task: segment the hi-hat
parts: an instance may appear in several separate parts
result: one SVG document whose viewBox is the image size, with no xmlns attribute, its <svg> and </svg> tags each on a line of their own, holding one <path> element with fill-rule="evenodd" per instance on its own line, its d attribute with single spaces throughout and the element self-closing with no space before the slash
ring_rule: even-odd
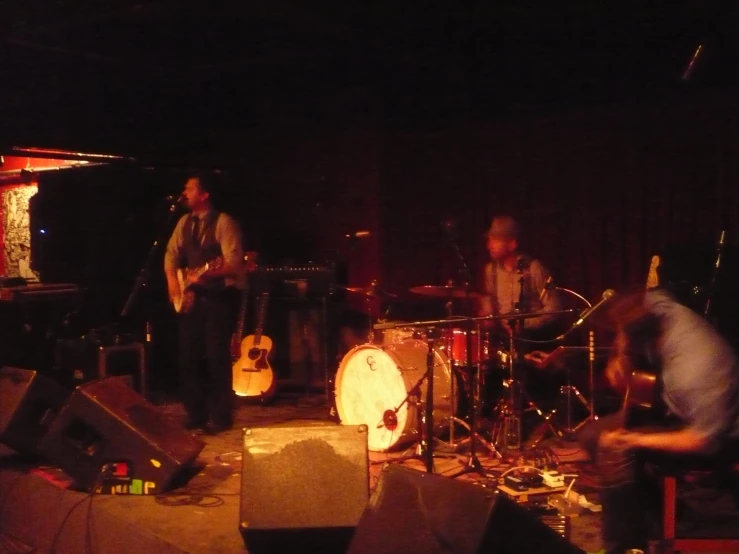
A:
<svg viewBox="0 0 739 554">
<path fill-rule="evenodd" d="M 421 295 L 445 298 L 477 298 L 481 296 L 481 294 L 477 292 L 468 290 L 462 287 L 451 285 L 427 285 L 409 288 L 410 292 Z"/>
<path fill-rule="evenodd" d="M 347 286 L 337 285 L 337 287 L 347 291 L 347 292 L 351 292 L 364 295 L 365 296 L 373 298 L 386 299 L 396 298 L 398 295 L 388 292 L 384 291 L 376 286 L 360 287 L 351 287 Z"/>
</svg>

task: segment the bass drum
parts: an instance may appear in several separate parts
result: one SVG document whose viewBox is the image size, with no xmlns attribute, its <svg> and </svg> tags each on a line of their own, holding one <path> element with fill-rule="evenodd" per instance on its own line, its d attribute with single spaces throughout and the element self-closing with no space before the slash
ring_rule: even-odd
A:
<svg viewBox="0 0 739 554">
<path fill-rule="evenodd" d="M 424 341 L 409 339 L 398 343 L 381 346 L 366 344 L 355 347 L 344 356 L 337 373 L 335 393 L 337 409 L 342 425 L 368 425 L 368 449 L 375 452 L 388 452 L 419 438 L 418 428 L 425 405 L 427 386 L 426 378 L 420 385 L 420 403 L 417 410 L 412 397 L 403 404 L 408 394 L 424 375 L 427 368 L 428 345 Z M 433 419 L 436 429 L 440 430 L 452 415 L 451 370 L 447 356 L 437 348 L 434 353 L 434 386 Z M 396 425 L 387 424 L 386 413 L 399 407 Z"/>
</svg>

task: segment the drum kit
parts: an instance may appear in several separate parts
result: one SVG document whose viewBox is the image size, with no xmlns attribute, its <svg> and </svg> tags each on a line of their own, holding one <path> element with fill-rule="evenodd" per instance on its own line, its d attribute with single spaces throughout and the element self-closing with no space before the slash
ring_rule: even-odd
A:
<svg viewBox="0 0 739 554">
<path fill-rule="evenodd" d="M 412 294 L 446 300 L 446 318 L 411 322 L 380 320 L 371 324 L 366 343 L 353 347 L 343 358 L 335 377 L 335 404 L 341 423 L 347 425 L 368 425 L 368 449 L 375 452 L 390 452 L 415 443 L 428 471 L 433 472 L 434 442 L 448 430 L 450 443 L 454 442 L 455 423 L 469 431 L 469 456 L 464 468 L 455 476 L 470 472 L 486 475 L 477 457 L 476 446 L 478 442 L 498 458 L 502 457 L 501 450 L 521 448 L 521 421 L 524 402 L 543 418 L 543 423 L 560 436 L 550 419 L 530 399 L 516 373 L 516 329 L 522 320 L 549 314 L 571 314 L 574 309 L 543 313 L 513 313 L 475 317 L 466 317 L 453 314 L 454 301 L 480 298 L 480 293 L 453 284 L 420 286 L 409 289 Z M 490 440 L 485 438 L 481 429 L 481 412 L 486 373 L 491 364 L 508 372 L 503 384 L 505 393 L 493 410 L 494 418 Z M 375 281 L 368 287 L 343 287 L 348 291 L 362 294 L 369 300 L 392 300 L 398 296 L 382 290 Z M 497 348 L 491 344 L 489 328 L 496 323 L 507 321 L 511 330 L 506 343 Z M 460 399 L 465 401 L 468 413 L 462 413 Z"/>
</svg>

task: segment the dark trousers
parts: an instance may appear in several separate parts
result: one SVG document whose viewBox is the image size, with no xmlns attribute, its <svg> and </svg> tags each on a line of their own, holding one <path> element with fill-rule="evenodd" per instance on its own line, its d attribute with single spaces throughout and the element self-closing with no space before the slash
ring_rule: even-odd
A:
<svg viewBox="0 0 739 554">
<path fill-rule="evenodd" d="M 641 450 L 615 456 L 598 450 L 598 439 L 603 432 L 623 427 L 623 418 L 618 414 L 611 414 L 585 425 L 578 434 L 578 440 L 600 471 L 601 485 L 600 499 L 603 509 L 603 542 L 607 553 L 621 553 L 630 548 L 637 548 L 646 551 L 648 540 L 655 537 L 659 530 L 661 510 L 661 491 L 658 483 L 648 470 L 650 465 L 669 471 L 676 471 L 697 468 L 713 470 L 723 474 L 738 452 L 736 442 L 728 442 L 717 452 L 711 456 L 671 454 L 661 452 Z M 679 421 L 667 419 L 658 424 L 646 424 L 642 422 L 630 422 L 629 429 L 641 432 L 661 432 L 679 429 L 682 425 Z"/>
<path fill-rule="evenodd" d="M 240 303 L 240 291 L 231 288 L 221 290 L 204 292 L 198 296 L 191 311 L 179 316 L 179 364 L 182 399 L 190 424 L 203 425 L 211 420 L 218 425 L 232 425 L 233 418 L 232 368 L 230 346 Z"/>
</svg>

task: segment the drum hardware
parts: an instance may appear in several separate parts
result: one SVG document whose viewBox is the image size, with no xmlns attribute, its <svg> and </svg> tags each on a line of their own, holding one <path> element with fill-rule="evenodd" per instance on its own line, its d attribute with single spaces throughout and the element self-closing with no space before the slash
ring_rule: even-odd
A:
<svg viewBox="0 0 739 554">
<path fill-rule="evenodd" d="M 372 301 L 375 299 L 382 301 L 390 300 L 397 298 L 397 295 L 383 290 L 379 287 L 376 280 L 372 280 L 368 287 L 360 287 L 337 285 L 335 286 L 346 291 L 363 295 L 367 303 L 367 311 L 369 319 L 369 328 L 367 340 L 369 344 L 374 344 L 375 340 L 374 328 L 372 324 L 373 314 L 373 308 Z"/>
<path fill-rule="evenodd" d="M 493 445 L 486 442 L 477 432 L 477 414 L 479 407 L 479 401 L 480 393 L 479 388 L 481 361 L 479 361 L 476 368 L 474 368 L 472 358 L 472 334 L 468 331 L 466 336 L 467 340 L 467 353 L 466 366 L 469 370 L 469 382 L 471 395 L 472 399 L 470 413 L 470 434 L 469 441 L 470 449 L 468 457 L 462 469 L 449 477 L 454 478 L 474 472 L 484 477 L 488 477 L 488 473 L 483 467 L 477 455 L 476 448 L 476 444 L 477 440 L 481 440 L 488 449 L 500 459 L 502 455 Z"/>
<path fill-rule="evenodd" d="M 476 324 L 476 329 L 472 329 L 472 324 L 469 319 L 462 330 L 453 328 L 448 334 L 450 358 L 453 370 L 461 371 L 454 363 L 460 343 L 456 340 L 458 336 L 462 336 L 464 348 L 458 357 L 459 361 L 463 361 L 467 374 L 466 383 L 470 399 L 469 454 L 463 468 L 451 477 L 456 477 L 474 472 L 484 477 L 488 476 L 477 456 L 476 445 L 478 440 L 498 458 L 502 458 L 501 454 L 478 433 L 478 416 L 480 415 L 481 401 L 482 367 L 487 354 L 482 335 L 480 322 Z M 452 314 L 453 298 L 469 299 L 482 297 L 480 293 L 471 291 L 472 275 L 456 240 L 456 221 L 452 220 L 444 223 L 448 243 L 451 245 L 459 261 L 459 275 L 463 282 L 463 287 L 455 287 L 452 279 L 443 288 L 448 299 L 447 303 L 448 319 L 453 320 Z M 429 286 L 415 289 L 417 293 L 431 295 L 440 291 Z M 450 424 L 450 442 L 455 442 L 453 433 L 455 418 L 452 418 Z M 477 338 L 477 348 L 473 348 L 473 335 Z"/>
<path fill-rule="evenodd" d="M 455 422 L 465 427 L 469 433 L 470 454 L 464 470 L 457 475 L 473 471 L 477 471 L 486 476 L 476 455 L 474 442 L 479 441 L 493 454 L 500 458 L 501 454 L 477 432 L 477 417 L 480 411 L 480 384 L 482 380 L 482 364 L 487 355 L 479 323 L 473 335 L 472 329 L 446 328 L 446 346 L 452 370 L 451 390 L 452 402 L 456 403 L 458 398 L 455 388 L 456 376 L 466 369 L 468 373 L 465 380 L 468 397 L 472 399 L 470 403 L 471 420 L 469 425 L 460 418 L 455 417 L 457 410 L 456 405 L 449 420 L 449 445 L 456 450 L 465 441 L 455 444 L 454 431 Z M 456 290 L 450 281 L 449 286 L 445 288 L 450 294 L 446 304 L 447 321 L 456 321 L 453 312 L 453 295 Z M 476 349 L 472 343 L 472 336 L 478 337 Z M 469 293 L 469 283 L 465 282 L 464 291 Z M 463 339 L 460 344 L 458 337 Z M 476 355 L 472 356 L 473 351 Z"/>
<path fill-rule="evenodd" d="M 583 396 L 576 388 L 571 386 L 569 367 L 567 369 L 567 385 L 562 388 L 566 391 L 567 405 L 567 428 L 568 432 L 574 433 L 587 422 L 597 420 L 594 401 L 595 397 L 595 387 L 594 382 L 596 349 L 595 334 L 591 327 L 588 336 L 588 346 L 589 362 L 588 366 L 589 374 L 590 401 L 588 403 Z M 563 339 L 572 331 L 580 326 L 588 317 L 594 313 L 599 306 L 606 302 L 615 295 L 614 291 L 609 289 L 604 292 L 600 301 L 595 305 L 589 302 L 586 298 L 572 290 L 561 287 L 555 287 L 559 290 L 565 292 L 574 296 L 586 304 L 587 306 L 586 310 L 581 313 L 579 318 L 570 329 L 560 336 L 557 340 Z M 576 426 L 572 428 L 572 415 L 571 411 L 572 393 L 585 404 L 589 412 L 588 416 Z M 571 351 L 575 349 L 581 350 L 585 347 L 562 347 Z"/>
<path fill-rule="evenodd" d="M 501 316 L 497 316 L 491 315 L 473 318 L 463 317 L 458 317 L 451 319 L 441 319 L 424 321 L 404 322 L 391 322 L 377 323 L 373 326 L 375 330 L 382 330 L 413 327 L 418 328 L 432 328 L 457 326 L 479 322 L 498 320 L 510 318 L 509 315 Z M 515 315 L 516 319 L 523 319 L 537 317 L 544 315 L 558 315 L 574 313 L 574 309 L 541 313 L 521 314 Z M 337 375 L 337 389 L 341 389 L 341 381 L 342 369 L 351 365 L 351 355 L 357 354 L 358 352 L 350 352 L 346 357 Z M 347 421 L 347 418 L 342 416 L 342 404 L 337 397 L 337 409 L 343 422 L 350 424 L 359 423 L 367 423 L 363 421 Z M 429 396 L 429 387 L 427 387 L 426 395 L 428 399 L 432 399 L 431 403 L 427 401 L 425 408 L 427 412 L 434 409 L 433 403 L 433 398 L 439 398 Z M 372 439 L 373 425 L 370 424 L 370 450 L 376 442 Z M 433 418 L 426 415 L 424 423 L 433 427 Z M 444 358 L 437 347 L 433 347 L 438 358 Z M 377 346 L 370 346 L 375 350 L 380 352 L 384 350 Z M 370 348 L 367 344 L 366 346 L 354 348 L 355 351 L 359 348 Z M 422 341 L 416 341 L 412 340 L 408 343 L 422 343 Z M 385 349 L 391 348 L 394 345 L 386 345 Z M 429 437 L 433 435 L 427 432 L 425 436 Z M 382 419 L 383 414 L 379 414 L 378 419 Z M 427 469 L 433 466 L 431 464 L 427 464 Z M 399 420 L 398 426 L 404 423 Z M 409 374 L 408 369 L 404 373 Z M 428 450 L 425 456 L 429 456 Z M 436 373 L 434 372 L 434 378 L 436 378 Z M 447 408 L 446 404 L 442 407 Z M 436 379 L 428 379 L 431 381 Z M 455 418 L 458 423 L 460 421 Z M 439 383 L 444 382 L 440 380 Z"/>
<path fill-rule="evenodd" d="M 420 286 L 409 288 L 410 292 L 424 296 L 429 296 L 441 298 L 454 298 L 459 299 L 474 298 L 478 298 L 482 295 L 476 291 L 471 291 L 466 287 L 457 286 L 452 284 L 445 285 L 430 285 Z"/>
<path fill-rule="evenodd" d="M 509 328 L 508 378 L 504 381 L 503 385 L 507 392 L 496 408 L 498 415 L 494 424 L 493 442 L 497 447 L 509 450 L 516 450 L 522 447 L 522 426 L 523 406 L 524 400 L 530 409 L 534 411 L 541 419 L 545 429 L 552 432 L 557 436 L 562 436 L 562 432 L 553 425 L 552 417 L 556 411 L 545 414 L 535 403 L 521 381 L 516 378 L 516 360 L 518 356 L 515 343 L 519 328 L 524 326 L 525 318 L 521 318 L 521 309 L 524 304 L 524 281 L 523 264 L 522 259 L 518 262 L 519 286 L 519 300 L 515 303 L 513 312 L 504 315 L 501 319 L 507 320 Z"/>
<path fill-rule="evenodd" d="M 433 373 L 426 374 L 428 363 L 428 342 L 416 339 L 409 339 L 398 343 L 381 345 L 364 344 L 354 348 L 344 356 L 338 371 L 336 381 L 336 406 L 340 421 L 348 425 L 368 424 L 368 446 L 371 451 L 387 452 L 416 439 L 423 433 L 427 420 L 420 407 L 428 393 L 428 382 L 434 381 L 433 395 L 436 401 L 428 408 L 433 410 L 433 420 L 431 424 L 435 431 L 440 431 L 437 422 L 451 411 L 450 389 L 451 369 L 444 351 L 433 344 Z M 385 327 L 402 325 L 401 323 L 381 324 Z M 395 429 L 385 428 L 386 419 L 390 427 L 397 425 Z"/>
<path fill-rule="evenodd" d="M 614 348 L 608 347 L 595 347 L 595 333 L 591 330 L 589 334 L 589 346 L 559 346 L 550 353 L 534 351 L 524 357 L 539 369 L 545 369 L 555 366 L 563 366 L 566 372 L 566 385 L 560 387 L 560 393 L 564 395 L 566 400 L 565 426 L 563 430 L 569 434 L 574 434 L 587 422 L 597 418 L 594 412 L 592 399 L 594 393 L 592 377 L 593 373 L 593 364 L 597 355 L 610 353 Z M 570 354 L 582 353 L 587 351 L 589 355 L 590 390 L 591 398 L 590 402 L 571 382 L 571 366 L 564 359 Z M 589 412 L 587 417 L 576 425 L 574 425 L 572 412 L 574 399 L 578 400 Z"/>
</svg>

